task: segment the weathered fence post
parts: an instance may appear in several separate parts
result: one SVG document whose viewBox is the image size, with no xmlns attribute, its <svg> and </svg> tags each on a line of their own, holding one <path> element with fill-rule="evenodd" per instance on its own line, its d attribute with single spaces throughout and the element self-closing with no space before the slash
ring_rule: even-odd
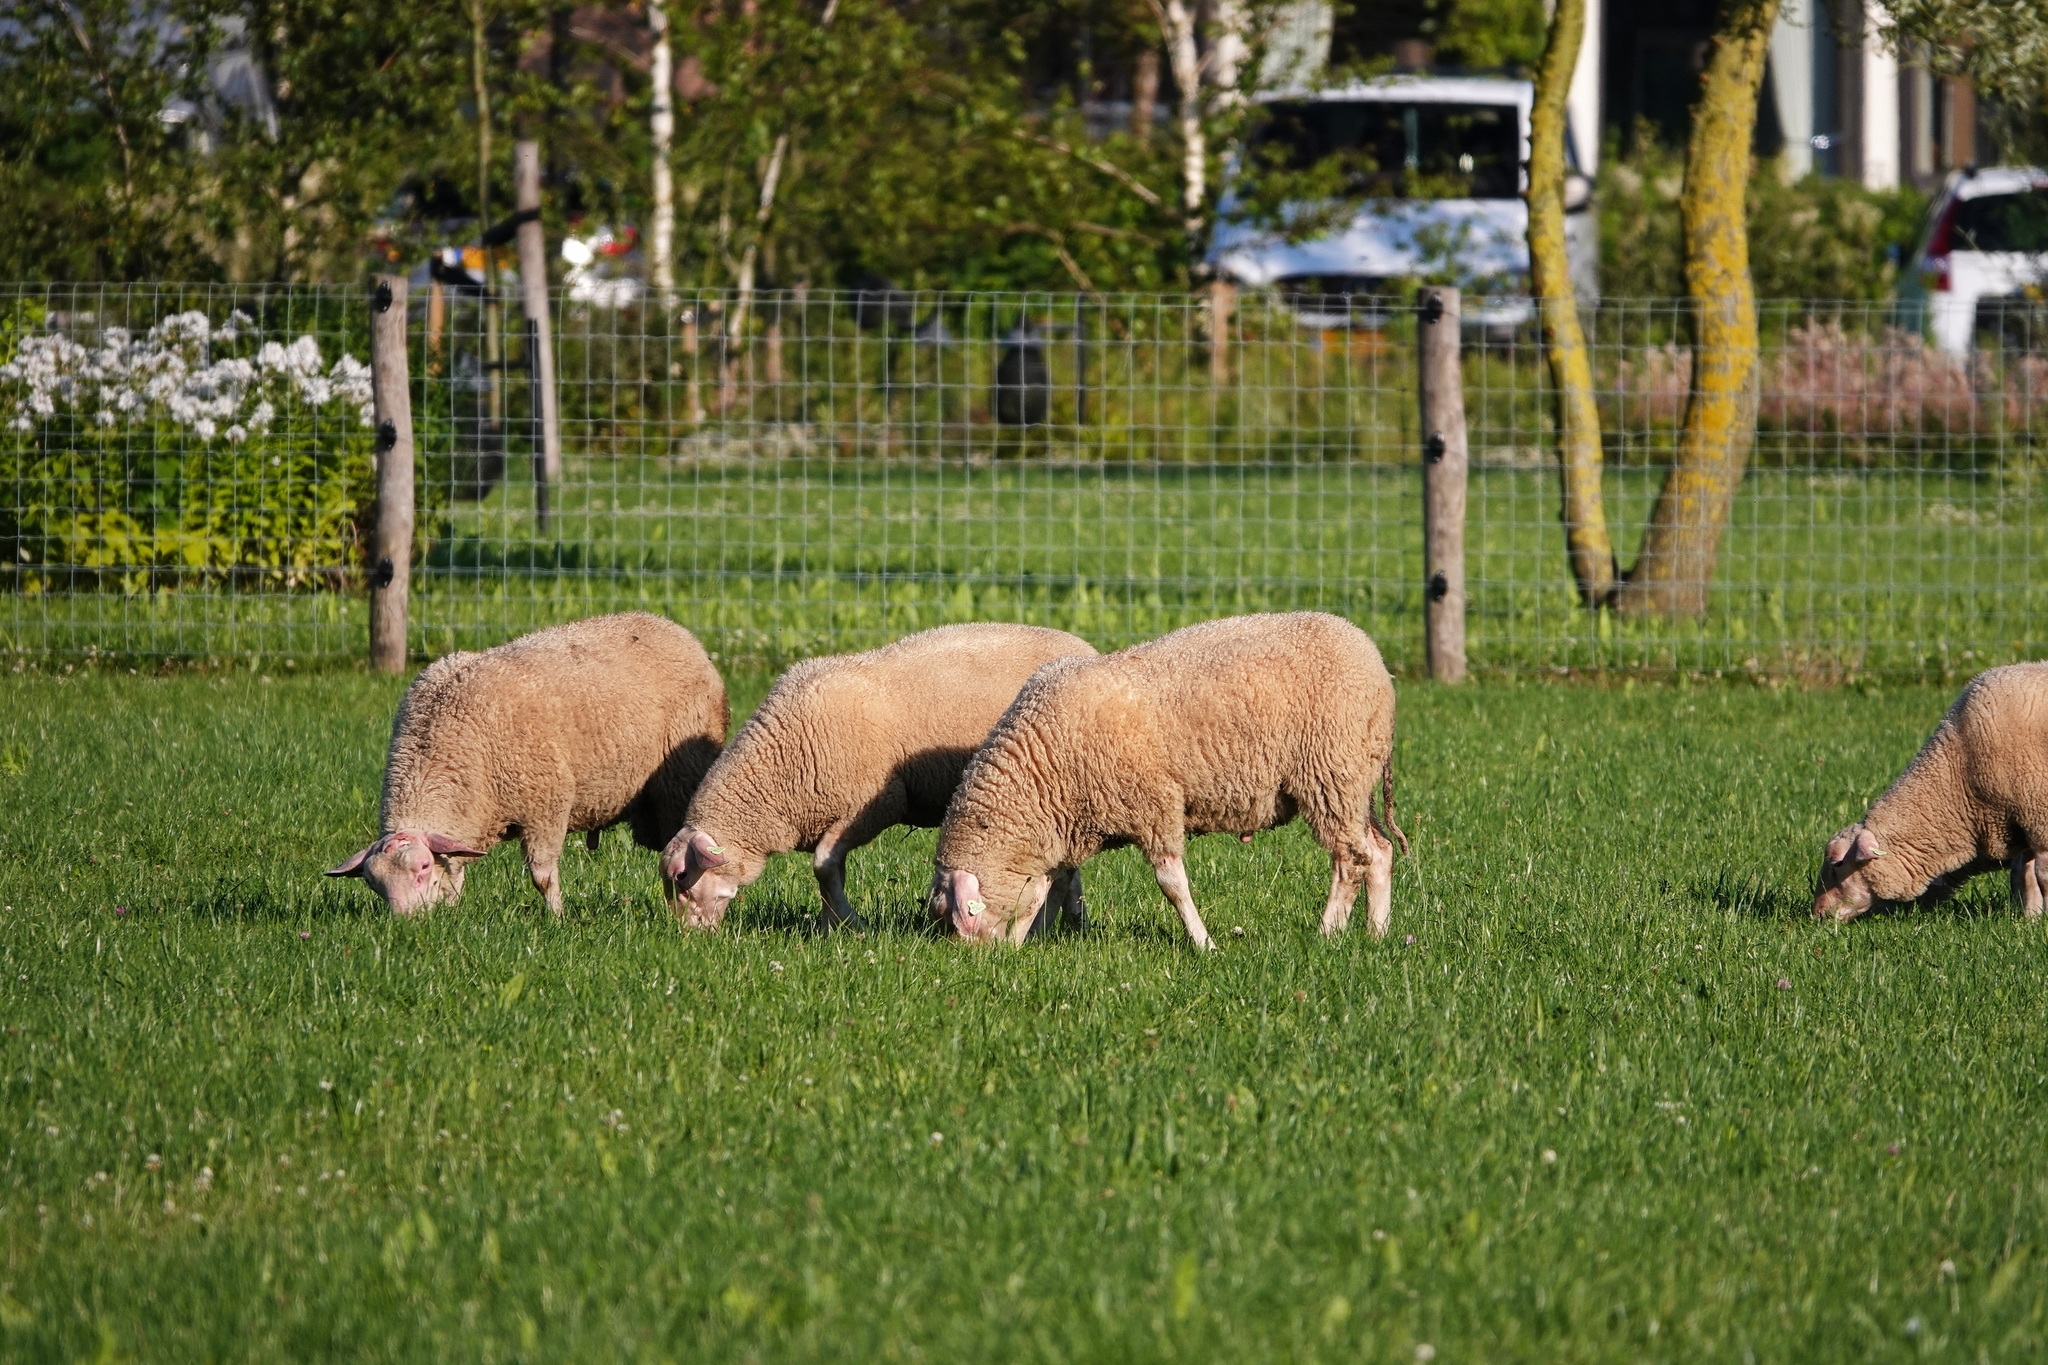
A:
<svg viewBox="0 0 2048 1365">
<path fill-rule="evenodd" d="M 524 310 L 527 326 L 529 376 L 535 425 L 535 503 L 537 528 L 544 531 L 548 528 L 552 497 L 562 476 L 562 456 L 548 302 L 547 264 L 544 234 L 538 217 L 541 205 L 539 144 L 534 140 L 520 140 L 515 145 L 515 205 L 520 219 L 517 235 Z"/>
<path fill-rule="evenodd" d="M 1466 676 L 1465 622 L 1466 608 L 1464 538 L 1468 464 L 1467 435 L 1460 366 L 1460 292 L 1457 288 L 1426 287 L 1418 295 L 1419 398 L 1423 444 L 1423 493 L 1426 663 L 1432 679 L 1455 684 Z"/>
<path fill-rule="evenodd" d="M 1237 285 L 1230 280 L 1219 278 L 1209 284 L 1208 315 L 1210 381 L 1220 389 L 1230 384 L 1231 368 L 1230 347 L 1238 296 Z"/>
<path fill-rule="evenodd" d="M 370 548 L 370 654 L 374 670 L 397 674 L 406 671 L 409 575 L 414 525 L 414 443 L 410 403 L 407 325 L 407 280 L 401 275 L 377 276 L 371 298 L 371 355 L 376 455 L 376 509 L 373 542 Z"/>
</svg>

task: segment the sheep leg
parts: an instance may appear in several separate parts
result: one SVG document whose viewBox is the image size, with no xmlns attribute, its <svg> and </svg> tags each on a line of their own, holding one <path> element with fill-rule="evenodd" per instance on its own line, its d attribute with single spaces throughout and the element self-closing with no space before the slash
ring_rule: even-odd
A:
<svg viewBox="0 0 2048 1365">
<path fill-rule="evenodd" d="M 901 788 L 891 787 L 862 809 L 836 823 L 824 833 L 813 850 L 813 864 L 824 905 L 825 928 L 847 927 L 856 932 L 867 932 L 868 926 L 854 910 L 845 894 L 844 871 L 846 858 L 853 849 L 863 846 L 885 830 L 900 822 L 906 810 Z"/>
<path fill-rule="evenodd" d="M 1179 913 L 1190 939 L 1199 950 L 1213 950 L 1215 945 L 1200 916 L 1194 903 L 1182 855 L 1176 853 L 1168 856 L 1152 858 L 1156 879 L 1163 893 Z"/>
<path fill-rule="evenodd" d="M 1078 867 L 1060 867 L 1051 872 L 1051 885 L 1044 903 L 1021 937 L 1026 939 L 1046 936 L 1051 932 L 1056 918 L 1064 931 L 1079 933 L 1087 930 L 1087 910 L 1082 895 Z"/>
<path fill-rule="evenodd" d="M 2048 854 L 2028 858 L 2015 858 L 2011 869 L 2012 895 L 2027 920 L 2037 920 L 2042 916 L 2044 908 L 2044 883 L 2048 883 Z"/>
<path fill-rule="evenodd" d="M 832 841 L 829 834 L 814 852 L 813 864 L 824 905 L 824 927 L 830 929 L 844 926 L 858 932 L 866 932 L 868 925 L 853 909 L 845 893 L 845 850 Z"/>
<path fill-rule="evenodd" d="M 1392 843 L 1370 826 L 1360 849 L 1342 845 L 1333 851 L 1333 880 L 1321 927 L 1323 935 L 1330 936 L 1345 931 L 1362 883 L 1367 895 L 1368 931 L 1376 938 L 1384 937 L 1388 930 L 1391 913 L 1391 889 Z"/>
<path fill-rule="evenodd" d="M 1085 933 L 1088 928 L 1088 914 L 1078 867 L 1067 867 L 1060 870 L 1060 876 L 1063 882 L 1061 904 L 1064 926 L 1072 932 Z"/>
<path fill-rule="evenodd" d="M 541 894 L 551 914 L 559 919 L 565 914 L 559 879 L 559 862 L 568 831 L 564 820 L 551 830 L 525 832 L 522 836 L 522 849 L 529 876 L 534 886 Z"/>
</svg>

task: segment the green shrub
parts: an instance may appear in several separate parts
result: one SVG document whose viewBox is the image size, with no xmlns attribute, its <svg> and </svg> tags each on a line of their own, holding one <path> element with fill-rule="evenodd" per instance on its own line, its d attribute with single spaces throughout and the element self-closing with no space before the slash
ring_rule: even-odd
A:
<svg viewBox="0 0 2048 1365">
<path fill-rule="evenodd" d="M 1850 180 L 1810 175 L 1788 185 L 1772 163 L 1759 163 L 1749 184 L 1748 213 L 1752 274 L 1759 299 L 1882 300 L 1891 297 L 1901 260 L 1913 245 L 1928 201 L 1912 187 L 1873 192 Z M 1601 178 L 1602 293 L 1608 297 L 1657 299 L 1681 297 L 1685 292 L 1678 202 L 1683 185 L 1684 155 L 1638 133 L 1624 153 L 1610 157 Z"/>
<path fill-rule="evenodd" d="M 89 346 L 46 327 L 40 306 L 24 303 L 0 329 L 0 543 L 9 586 L 29 593 L 55 587 L 171 588 L 201 582 L 284 588 L 339 586 L 348 573 L 375 490 L 368 368 L 344 352 L 330 361 L 310 334 L 289 343 L 263 339 L 252 320 L 238 312 L 216 328 L 201 311 L 171 315 L 140 337 L 109 327 Z"/>
</svg>

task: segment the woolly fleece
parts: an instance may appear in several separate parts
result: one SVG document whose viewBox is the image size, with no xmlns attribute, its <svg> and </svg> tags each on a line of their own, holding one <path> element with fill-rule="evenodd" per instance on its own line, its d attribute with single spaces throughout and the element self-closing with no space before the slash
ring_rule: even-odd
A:
<svg viewBox="0 0 2048 1365">
<path fill-rule="evenodd" d="M 1396 701 L 1391 678 L 1372 639 L 1339 617 L 1318 613 L 1241 616 L 1195 625 L 1113 655 L 1057 661 L 1032 677 L 971 764 L 947 813 L 938 847 L 931 908 L 966 938 L 1020 940 L 1028 931 L 1055 875 L 1104 849 L 1134 843 L 1144 851 L 1197 946 L 1212 947 L 1186 885 L 1183 854 L 1188 833 L 1228 832 L 1246 836 L 1303 815 L 1333 859 L 1333 885 L 1323 924 L 1327 933 L 1343 929 L 1361 882 L 1369 884 L 1372 932 L 1386 930 L 1392 849 L 1372 818 L 1371 799 L 1376 783 L 1390 796 Z"/>
<path fill-rule="evenodd" d="M 482 853 L 507 837 L 520 837 L 530 875 L 554 912 L 562 910 L 556 868 L 569 831 L 597 832 L 625 820 L 637 844 L 660 850 L 682 822 L 689 801 L 720 750 L 730 721 L 724 683 L 693 634 L 665 618 L 638 612 L 599 617 L 543 629 L 487 651 L 450 653 L 427 667 L 406 692 L 396 715 L 383 788 L 380 828 L 386 837 L 400 831 L 430 832 Z M 460 892 L 462 857 L 447 869 L 450 901 Z"/>
<path fill-rule="evenodd" d="M 2048 663 L 2034 662 L 1989 669 L 1970 682 L 1910 764 L 1858 822 L 1831 838 L 1824 856 L 1814 911 L 1816 917 L 1847 920 L 1878 907 L 1949 895 L 1972 876 L 2004 866 L 2010 869 L 2014 898 L 2029 919 L 2040 916 L 2048 886 Z"/>
<path fill-rule="evenodd" d="M 716 928 L 735 894 L 759 877 L 770 854 L 811 851 L 828 922 L 857 922 L 842 885 L 845 856 L 896 824 L 937 827 L 970 759 L 1026 680 L 1048 660 L 1096 653 L 1084 639 L 1060 631 L 1017 624 L 977 623 L 933 628 L 865 653 L 813 658 L 786 671 L 707 775 L 663 861 L 676 912 L 694 927 Z"/>
</svg>

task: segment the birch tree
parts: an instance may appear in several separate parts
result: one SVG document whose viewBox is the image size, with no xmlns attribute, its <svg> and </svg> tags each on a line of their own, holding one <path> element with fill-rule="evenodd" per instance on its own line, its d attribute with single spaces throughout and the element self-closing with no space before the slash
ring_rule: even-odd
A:
<svg viewBox="0 0 2048 1365">
<path fill-rule="evenodd" d="M 648 23 L 653 39 L 650 61 L 651 109 L 649 126 L 651 146 L 650 187 L 651 191 L 650 260 L 651 283 L 659 305 L 666 310 L 673 306 L 675 213 L 672 155 L 674 131 L 674 75 L 668 16 L 663 0 L 648 0 Z"/>
</svg>

